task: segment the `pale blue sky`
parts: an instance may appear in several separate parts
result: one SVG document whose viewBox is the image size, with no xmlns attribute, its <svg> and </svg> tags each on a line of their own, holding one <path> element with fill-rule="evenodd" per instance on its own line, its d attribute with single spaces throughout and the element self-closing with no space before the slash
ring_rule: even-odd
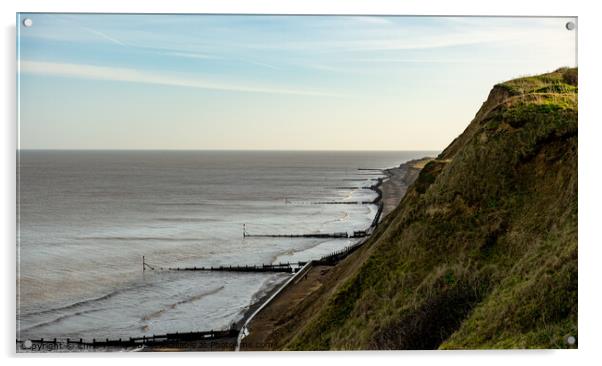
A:
<svg viewBox="0 0 602 366">
<path fill-rule="evenodd" d="M 519 76 L 547 72 L 562 66 L 575 66 L 575 32 L 564 27 L 569 18 L 439 18 L 417 17 L 141 15 L 53 14 L 21 14 L 18 23 L 20 102 L 20 149 L 236 149 L 383 150 L 441 150 L 467 126 L 494 83 Z M 20 24 L 26 16 L 34 22 L 29 29 Z"/>
</svg>

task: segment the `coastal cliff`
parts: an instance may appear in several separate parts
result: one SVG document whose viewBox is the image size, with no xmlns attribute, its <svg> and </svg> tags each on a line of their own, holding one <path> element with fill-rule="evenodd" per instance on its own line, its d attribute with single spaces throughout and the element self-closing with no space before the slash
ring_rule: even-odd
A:
<svg viewBox="0 0 602 366">
<path fill-rule="evenodd" d="M 512 80 L 495 86 L 471 123 L 436 159 L 426 164 L 395 210 L 388 215 L 362 249 L 331 269 L 332 278 L 324 283 L 324 289 L 302 303 L 294 313 L 298 319 L 288 327 L 286 337 L 276 336 L 280 343 L 277 348 L 295 350 L 355 349 L 560 348 L 576 346 L 566 341 L 569 336 L 577 337 L 577 69 L 560 69 L 552 73 Z"/>
</svg>

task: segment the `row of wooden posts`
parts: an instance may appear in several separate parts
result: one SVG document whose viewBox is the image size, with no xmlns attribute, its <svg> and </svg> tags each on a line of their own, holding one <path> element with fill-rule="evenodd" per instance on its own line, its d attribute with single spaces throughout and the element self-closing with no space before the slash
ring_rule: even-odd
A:
<svg viewBox="0 0 602 366">
<path fill-rule="evenodd" d="M 211 340 L 237 337 L 239 330 L 234 326 L 227 330 L 190 332 L 178 332 L 159 335 L 113 339 L 106 338 L 104 339 L 98 339 L 86 340 L 82 338 L 76 339 L 67 338 L 65 339 L 59 339 L 55 338 L 51 339 L 30 339 L 28 342 L 40 344 L 72 344 L 95 347 L 129 347 L 183 341 L 194 341 Z M 16 341 L 22 343 L 25 341 Z"/>
<path fill-rule="evenodd" d="M 367 232 L 373 229 L 380 219 L 383 207 L 382 200 L 382 191 L 380 188 L 383 182 L 383 178 L 381 177 L 376 179 L 376 183 L 368 187 L 360 187 L 363 188 L 373 190 L 378 196 L 371 201 L 336 201 L 314 202 L 314 204 L 377 204 L 378 208 L 377 213 L 368 230 L 364 230 L 354 231 L 351 235 L 346 232 L 322 233 L 294 234 L 249 234 L 247 231 L 246 224 L 243 224 L 242 232 L 243 238 L 250 237 L 276 237 L 299 238 L 361 238 L 367 236 Z"/>
</svg>

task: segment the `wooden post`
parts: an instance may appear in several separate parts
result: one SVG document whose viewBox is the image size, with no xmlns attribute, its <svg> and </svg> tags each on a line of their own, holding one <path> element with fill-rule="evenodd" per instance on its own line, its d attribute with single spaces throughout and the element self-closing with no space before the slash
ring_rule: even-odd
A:
<svg viewBox="0 0 602 366">
<path fill-rule="evenodd" d="M 145 270 L 145 257 L 143 254 L 142 259 L 142 266 L 144 272 Z"/>
<path fill-rule="evenodd" d="M 246 224 L 243 223 L 243 240 L 246 236 Z"/>
</svg>

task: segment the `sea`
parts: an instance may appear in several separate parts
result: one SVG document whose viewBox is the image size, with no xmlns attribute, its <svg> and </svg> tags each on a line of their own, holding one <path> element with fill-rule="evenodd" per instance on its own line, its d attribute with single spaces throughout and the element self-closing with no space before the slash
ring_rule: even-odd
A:
<svg viewBox="0 0 602 366">
<path fill-rule="evenodd" d="M 436 154 L 426 151 L 369 152 L 289 151 L 65 151 L 20 150 L 18 154 L 17 239 L 17 339 L 61 338 L 84 339 L 123 338 L 168 333 L 227 329 L 241 319 L 251 304 L 291 275 L 284 273 L 244 273 L 189 271 L 183 272 L 157 270 L 161 267 L 175 267 L 268 264 L 316 259 L 354 243 L 354 239 L 283 238 L 243 237 L 243 224 L 248 234 L 292 234 L 350 232 L 368 228 L 377 210 L 373 204 L 322 204 L 337 201 L 359 202 L 372 200 L 376 195 L 373 191 L 359 188 L 371 185 L 382 173 L 370 169 L 395 167 L 406 161 Z M 142 256 L 156 270 L 143 271 Z"/>
</svg>

